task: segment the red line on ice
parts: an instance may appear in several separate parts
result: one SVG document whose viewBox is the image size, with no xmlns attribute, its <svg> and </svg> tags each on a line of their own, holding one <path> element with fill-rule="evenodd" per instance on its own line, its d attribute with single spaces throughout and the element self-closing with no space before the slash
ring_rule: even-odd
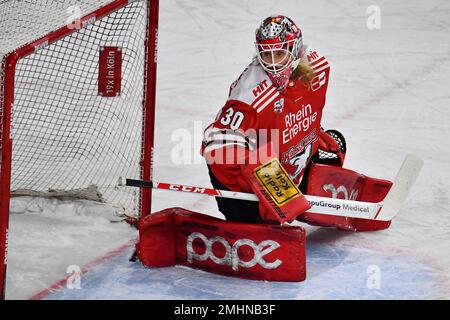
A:
<svg viewBox="0 0 450 320">
<path fill-rule="evenodd" d="M 81 270 L 81 274 L 85 274 L 95 267 L 119 254 L 124 250 L 128 248 L 135 243 L 135 240 L 133 239 L 115 249 L 100 257 L 86 264 Z M 66 285 L 68 280 L 71 275 L 69 275 L 59 280 L 49 287 L 32 296 L 29 300 L 41 300 L 50 294 Z"/>
</svg>

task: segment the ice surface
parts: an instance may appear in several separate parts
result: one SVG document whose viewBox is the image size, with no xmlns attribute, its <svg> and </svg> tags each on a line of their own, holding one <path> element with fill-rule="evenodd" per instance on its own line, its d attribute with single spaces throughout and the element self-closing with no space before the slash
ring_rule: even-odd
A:
<svg viewBox="0 0 450 320">
<path fill-rule="evenodd" d="M 292 284 L 248 281 L 224 277 L 186 268 L 148 269 L 128 262 L 129 252 L 125 251 L 109 263 L 99 266 L 85 276 L 82 290 L 66 290 L 48 298 L 86 298 L 217 299 L 252 299 L 363 298 L 367 299 L 450 298 L 450 197 L 448 183 L 450 179 L 450 76 L 450 4 L 446 1 L 364 1 L 232 0 L 228 1 L 210 0 L 183 1 L 163 0 L 160 5 L 159 53 L 155 166 L 155 180 L 210 186 L 204 163 L 175 164 L 172 155 L 182 136 L 191 139 L 191 159 L 197 161 L 201 136 L 196 136 L 214 117 L 226 99 L 230 83 L 236 79 L 253 55 L 253 33 L 261 19 L 273 13 L 289 14 L 303 29 L 304 42 L 327 56 L 331 65 L 331 75 L 323 127 L 339 129 L 346 137 L 348 145 L 346 167 L 374 177 L 393 179 L 405 155 L 414 152 L 425 160 L 425 165 L 409 198 L 390 228 L 386 231 L 357 234 L 307 226 L 308 276 L 305 282 Z M 123 224 L 113 224 L 102 214 L 81 214 L 76 210 L 58 210 L 53 214 L 28 209 L 12 214 L 7 297 L 12 298 L 26 298 L 64 276 L 67 266 L 73 264 L 82 265 L 135 236 L 135 232 Z M 153 211 L 178 206 L 220 217 L 213 199 L 202 196 L 154 191 Z M 367 29 L 367 7 L 377 5 L 381 11 L 381 30 Z M 374 274 L 380 275 L 374 288 L 372 281 Z M 88 205 L 90 212 L 102 209 Z"/>
<path fill-rule="evenodd" d="M 107 206 L 88 201 L 65 201 L 26 197 L 22 197 L 11 200 L 11 219 L 10 223 L 7 286 L 7 299 L 25 299 L 50 286 L 61 278 L 69 275 L 69 266 L 81 267 L 120 245 L 136 236 L 136 229 L 120 222 L 113 209 Z"/>
<path fill-rule="evenodd" d="M 434 285 L 439 280 L 431 266 L 419 262 L 413 257 L 395 255 L 390 252 L 380 252 L 358 245 L 340 246 L 334 241 L 344 235 L 340 232 L 332 230 L 319 230 L 310 234 L 308 241 L 307 262 L 308 274 L 306 282 L 274 282 L 246 280 L 217 275 L 181 266 L 147 269 L 140 264 L 126 261 L 132 254 L 132 247 L 124 251 L 113 259 L 93 269 L 81 278 L 79 290 L 64 287 L 45 297 L 45 299 L 180 299 L 186 300 L 195 299 L 258 299 L 267 300 L 282 299 L 287 300 L 298 299 L 421 299 L 433 297 L 436 292 Z M 378 265 L 381 270 L 379 284 L 375 284 L 370 276 Z"/>
</svg>

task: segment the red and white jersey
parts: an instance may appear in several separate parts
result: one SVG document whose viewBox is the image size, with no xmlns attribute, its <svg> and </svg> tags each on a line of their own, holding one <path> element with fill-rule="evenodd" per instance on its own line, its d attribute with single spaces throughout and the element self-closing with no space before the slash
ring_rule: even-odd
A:
<svg viewBox="0 0 450 320">
<path fill-rule="evenodd" d="M 251 150 L 256 147 L 258 143 L 262 144 L 261 138 L 267 132 L 267 141 L 277 141 L 279 150 L 279 158 L 285 169 L 295 182 L 299 183 L 306 167 L 319 146 L 317 142 L 323 110 L 325 103 L 330 69 L 327 60 L 311 48 L 306 48 L 305 52 L 315 75 L 308 85 L 304 85 L 301 80 L 291 80 L 283 92 L 279 92 L 272 84 L 266 73 L 256 60 L 249 65 L 235 82 L 231 85 L 228 100 L 217 116 L 214 122 L 205 129 L 202 147 L 202 155 L 206 158 L 210 157 L 214 158 L 214 153 L 224 148 L 236 150 L 241 147 Z M 245 191 L 238 182 L 239 170 L 239 164 L 214 164 L 210 165 L 212 172 L 221 183 L 233 191 Z"/>
</svg>

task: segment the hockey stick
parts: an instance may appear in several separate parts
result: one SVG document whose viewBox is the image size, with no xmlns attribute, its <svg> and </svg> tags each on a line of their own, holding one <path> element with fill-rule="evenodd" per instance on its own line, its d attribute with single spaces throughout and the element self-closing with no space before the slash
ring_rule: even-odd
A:
<svg viewBox="0 0 450 320">
<path fill-rule="evenodd" d="M 359 218 L 374 220 L 387 221 L 391 220 L 396 216 L 407 197 L 414 183 L 418 176 L 423 165 L 423 161 L 414 155 L 407 155 L 399 171 L 389 192 L 383 201 L 376 203 L 331 198 L 306 195 L 305 196 L 312 206 L 308 212 L 320 214 Z M 256 195 L 249 193 L 237 192 L 207 188 L 152 181 L 126 179 L 126 185 L 135 187 L 159 189 L 192 193 L 225 198 L 253 201 L 259 201 Z"/>
</svg>

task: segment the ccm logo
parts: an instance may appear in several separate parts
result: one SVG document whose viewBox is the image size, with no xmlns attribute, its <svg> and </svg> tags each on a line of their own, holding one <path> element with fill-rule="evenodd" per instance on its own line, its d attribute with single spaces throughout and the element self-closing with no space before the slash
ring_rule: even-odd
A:
<svg viewBox="0 0 450 320">
<path fill-rule="evenodd" d="M 241 239 L 237 241 L 231 246 L 226 239 L 219 236 L 215 236 L 209 239 L 201 233 L 197 232 L 190 234 L 187 240 L 187 259 L 190 264 L 193 260 L 204 261 L 209 258 L 218 265 L 230 265 L 234 271 L 237 271 L 239 266 L 246 268 L 251 268 L 257 264 L 266 269 L 276 269 L 281 265 L 282 261 L 278 259 L 273 262 L 268 262 L 264 260 L 264 256 L 280 247 L 279 243 L 271 240 L 265 240 L 258 244 L 249 239 Z M 252 248 L 254 252 L 253 258 L 249 261 L 244 261 L 239 258 L 238 249 L 242 246 L 248 246 Z M 217 257 L 212 250 L 214 243 L 221 243 L 227 251 L 223 257 Z M 196 253 L 193 247 L 193 243 L 196 238 L 202 240 L 206 248 L 205 252 L 201 254 Z"/>
</svg>

